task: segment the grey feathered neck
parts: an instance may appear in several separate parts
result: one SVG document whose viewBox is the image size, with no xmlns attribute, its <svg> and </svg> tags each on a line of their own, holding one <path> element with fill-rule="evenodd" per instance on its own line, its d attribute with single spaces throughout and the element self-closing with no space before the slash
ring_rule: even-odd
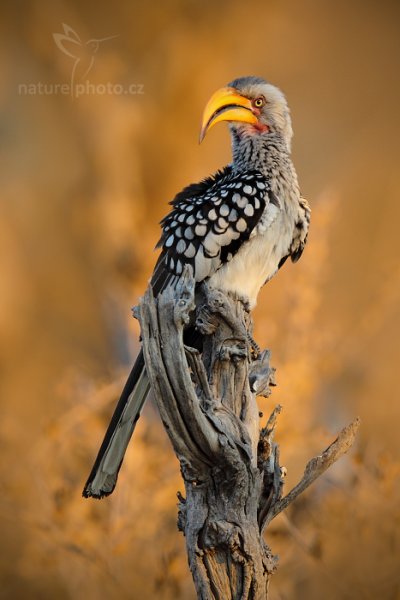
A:
<svg viewBox="0 0 400 600">
<path fill-rule="evenodd" d="M 236 128 L 231 128 L 233 164 L 234 171 L 238 172 L 242 172 L 250 170 L 257 170 L 266 175 L 271 174 L 271 169 L 281 163 L 291 162 L 290 157 L 286 142 L 280 133 L 269 133 L 257 135 L 253 135 L 239 134 Z"/>
</svg>

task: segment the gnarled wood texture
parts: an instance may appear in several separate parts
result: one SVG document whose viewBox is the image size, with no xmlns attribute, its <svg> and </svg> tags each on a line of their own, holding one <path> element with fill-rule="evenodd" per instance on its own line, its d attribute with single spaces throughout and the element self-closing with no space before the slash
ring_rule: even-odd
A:
<svg viewBox="0 0 400 600">
<path fill-rule="evenodd" d="M 199 600 L 266 600 L 271 573 L 276 569 L 276 559 L 262 537 L 265 526 L 317 477 L 351 446 L 358 424 L 358 419 L 340 434 L 337 440 L 320 456 L 309 462 L 302 480 L 285 498 L 281 499 L 283 484 L 278 445 L 272 440 L 280 406 L 274 410 L 265 427 L 260 431 L 256 395 L 268 395 L 274 382 L 274 372 L 269 363 L 269 351 L 260 352 L 252 337 L 252 321 L 245 302 L 203 286 L 194 301 L 195 288 L 190 268 L 186 268 L 177 288 L 168 287 L 155 301 L 150 286 L 141 302 L 137 313 L 140 321 L 146 367 L 163 422 L 180 463 L 186 491 L 186 498 L 179 494 L 178 528 L 185 534 L 189 563 Z M 183 331 L 195 312 L 196 325 L 204 337 L 203 354 L 183 344 Z"/>
</svg>

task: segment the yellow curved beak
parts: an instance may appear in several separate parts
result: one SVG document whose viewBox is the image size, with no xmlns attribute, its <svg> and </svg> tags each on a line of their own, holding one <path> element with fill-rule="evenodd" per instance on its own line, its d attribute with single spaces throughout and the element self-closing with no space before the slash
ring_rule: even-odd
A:
<svg viewBox="0 0 400 600">
<path fill-rule="evenodd" d="M 240 95 L 234 88 L 224 87 L 214 93 L 208 102 L 204 110 L 199 142 L 201 143 L 208 131 L 216 124 L 223 121 L 236 121 L 254 124 L 259 120 L 253 112 L 253 108 L 250 99 Z"/>
</svg>

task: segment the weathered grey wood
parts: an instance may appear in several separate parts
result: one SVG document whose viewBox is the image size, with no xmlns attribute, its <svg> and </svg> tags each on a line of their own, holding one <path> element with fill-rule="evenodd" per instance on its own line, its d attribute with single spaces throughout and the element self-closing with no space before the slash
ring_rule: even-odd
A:
<svg viewBox="0 0 400 600">
<path fill-rule="evenodd" d="M 360 420 L 357 416 L 355 420 L 341 431 L 335 441 L 321 454 L 311 459 L 307 464 L 301 481 L 283 498 L 273 503 L 262 525 L 263 530 L 273 518 L 286 508 L 321 475 L 335 462 L 349 450 L 353 444 L 360 424 Z"/>
<path fill-rule="evenodd" d="M 283 473 L 279 463 L 279 449 L 273 437 L 280 406 L 274 410 L 266 426 L 260 431 L 256 394 L 268 396 L 274 381 L 274 370 L 270 366 L 268 350 L 261 353 L 252 338 L 252 320 L 245 302 L 204 286 L 196 292 L 190 268 L 186 267 L 177 288 L 168 287 L 155 301 L 150 285 L 136 313 L 140 321 L 146 367 L 161 417 L 181 466 L 186 493 L 186 499 L 179 493 L 178 527 L 185 535 L 189 563 L 199 600 L 264 600 L 268 595 L 269 580 L 276 567 L 276 559 L 262 537 L 265 526 L 317 477 L 348 449 L 353 441 L 356 425 L 352 424 L 324 454 L 309 462 L 303 479 L 282 501 Z M 205 338 L 202 353 L 184 346 L 183 333 L 196 308 L 196 325 Z"/>
</svg>

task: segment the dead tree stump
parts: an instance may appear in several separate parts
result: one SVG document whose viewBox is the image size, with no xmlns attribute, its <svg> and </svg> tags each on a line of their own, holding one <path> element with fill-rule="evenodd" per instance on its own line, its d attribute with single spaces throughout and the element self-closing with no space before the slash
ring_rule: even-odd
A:
<svg viewBox="0 0 400 600">
<path fill-rule="evenodd" d="M 281 408 L 276 407 L 264 428 L 260 429 L 256 395 L 269 395 L 274 381 L 274 372 L 269 363 L 269 351 L 260 352 L 252 337 L 252 323 L 250 313 L 243 301 L 203 286 L 194 299 L 195 287 L 190 267 L 186 268 L 176 288 L 169 287 L 155 300 L 150 285 L 141 302 L 137 313 L 140 323 L 146 367 L 161 417 L 179 461 L 186 492 L 186 499 L 179 493 L 178 529 L 185 534 L 189 565 L 199 600 L 265 600 L 268 596 L 268 585 L 277 561 L 264 540 L 263 533 L 267 524 L 352 445 L 358 425 L 358 419 L 340 433 L 338 438 L 326 451 L 308 463 L 302 481 L 282 499 L 283 475 L 279 462 L 279 449 L 273 438 L 276 420 Z M 203 353 L 184 345 L 183 330 L 193 318 L 204 338 Z"/>
</svg>

